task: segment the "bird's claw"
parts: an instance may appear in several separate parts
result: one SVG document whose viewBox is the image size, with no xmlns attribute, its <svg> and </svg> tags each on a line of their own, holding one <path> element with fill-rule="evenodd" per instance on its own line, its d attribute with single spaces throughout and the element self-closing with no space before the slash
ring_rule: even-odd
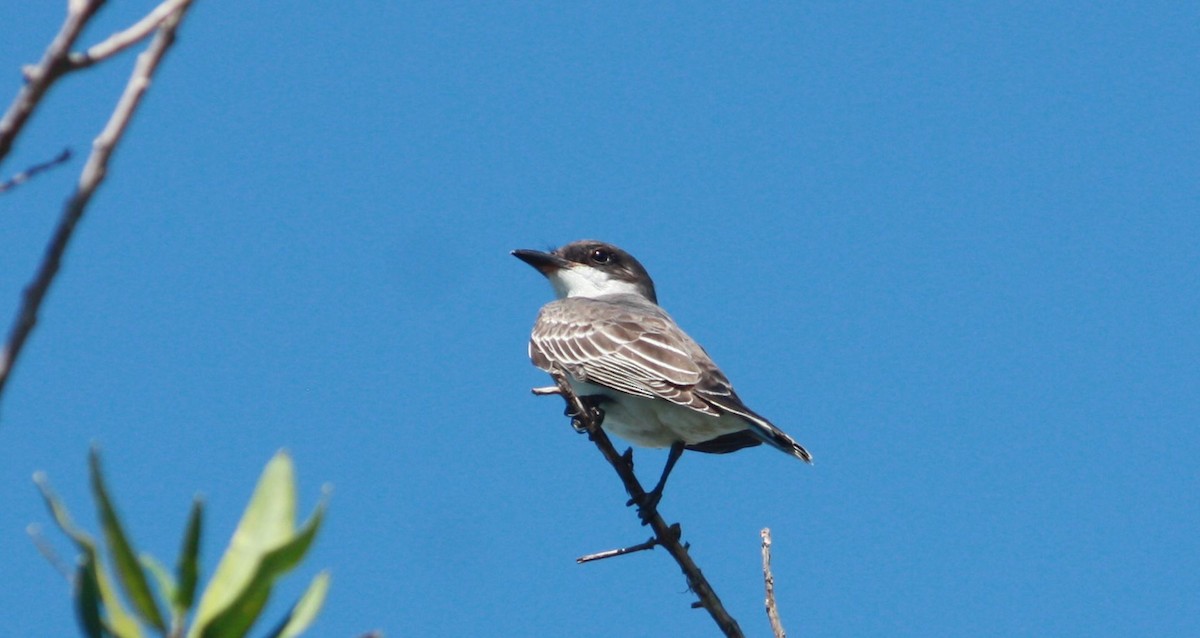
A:
<svg viewBox="0 0 1200 638">
<path fill-rule="evenodd" d="M 599 407 L 600 400 L 597 397 L 587 396 L 579 396 L 579 401 L 587 411 L 591 422 L 595 427 L 599 427 L 603 422 L 605 415 L 604 411 Z M 581 433 L 587 431 L 588 427 L 581 415 L 571 404 L 568 404 L 563 415 L 570 417 L 572 426 L 576 431 Z"/>
</svg>

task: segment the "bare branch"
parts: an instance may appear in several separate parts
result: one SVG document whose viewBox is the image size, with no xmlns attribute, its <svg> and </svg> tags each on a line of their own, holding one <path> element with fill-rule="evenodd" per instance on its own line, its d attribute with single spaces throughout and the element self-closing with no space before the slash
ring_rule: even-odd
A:
<svg viewBox="0 0 1200 638">
<path fill-rule="evenodd" d="M 169 16 L 178 11 L 181 6 L 188 4 L 193 0 L 165 0 L 135 24 L 124 30 L 89 48 L 83 53 L 75 52 L 69 53 L 68 60 L 71 70 L 85 68 L 111 57 L 146 38 Z"/>
<path fill-rule="evenodd" d="M 174 41 L 179 22 L 191 4 L 191 0 L 185 0 L 171 16 L 162 22 L 153 40 L 146 50 L 138 56 L 133 72 L 107 124 L 93 144 L 93 150 L 83 171 L 78 188 L 68 207 L 80 200 L 77 205 L 82 209 L 106 175 L 108 162 L 117 144 L 127 128 L 132 116 L 149 86 L 159 64 Z"/>
<path fill-rule="evenodd" d="M 67 202 L 38 270 L 25 290 L 21 304 L 3 351 L 0 351 L 0 393 L 1 397 L 16 360 L 36 323 L 39 309 L 59 269 L 63 255 L 76 227 L 93 195 L 106 176 L 108 162 L 139 104 L 159 64 L 175 40 L 176 28 L 192 2 L 188 0 L 180 3 L 175 12 L 161 23 L 154 38 L 145 51 L 138 56 L 133 72 L 107 124 L 93 143 L 93 149 L 84 167 L 76 190 Z M 92 4 L 84 0 L 72 0 L 72 8 L 79 4 Z"/>
<path fill-rule="evenodd" d="M 103 4 L 105 0 L 69 0 L 67 16 L 59 32 L 48 47 L 39 63 L 25 69 L 26 83 L 21 89 L 0 122 L 0 163 L 7 156 L 15 139 L 48 89 L 69 67 L 67 60 L 72 47 L 86 25 Z"/>
<path fill-rule="evenodd" d="M 627 547 L 621 548 L 590 554 L 577 558 L 576 562 L 580 564 L 646 550 L 652 549 L 659 544 L 657 538 L 652 537 L 646 541 Z"/>
<path fill-rule="evenodd" d="M 16 174 L 14 176 L 0 184 L 0 194 L 5 193 L 24 183 L 39 173 L 46 171 L 66 162 L 72 157 L 72 152 L 70 148 L 66 148 L 53 159 L 31 166 Z"/>
<path fill-rule="evenodd" d="M 668 525 L 654 507 L 641 513 L 644 520 L 654 532 L 656 544 L 663 547 L 678 564 L 686 577 L 689 588 L 700 599 L 692 605 L 706 609 L 726 637 L 732 638 L 744 636 L 737 622 L 726 610 L 715 592 L 689 554 L 688 545 L 680 541 L 681 532 L 678 524 Z M 643 502 L 647 494 L 633 472 L 631 455 L 625 456 L 618 453 L 596 419 L 594 415 L 573 391 L 562 371 L 556 370 L 550 373 L 575 417 L 581 424 L 591 440 L 620 477 L 629 496 L 636 502 Z"/>
<path fill-rule="evenodd" d="M 774 580 L 770 565 L 771 559 L 771 537 L 769 528 L 764 528 L 760 533 L 762 541 L 762 560 L 765 588 L 765 608 L 775 638 L 786 638 L 786 634 L 779 617 L 774 591 Z"/>
</svg>

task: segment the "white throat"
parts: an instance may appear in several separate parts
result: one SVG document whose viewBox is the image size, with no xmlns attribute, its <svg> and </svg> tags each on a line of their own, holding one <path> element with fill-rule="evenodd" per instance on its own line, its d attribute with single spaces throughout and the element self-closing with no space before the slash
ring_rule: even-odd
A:
<svg viewBox="0 0 1200 638">
<path fill-rule="evenodd" d="M 619 294 L 632 294 L 640 296 L 645 296 L 636 284 L 622 279 L 614 278 L 599 270 L 585 265 L 573 265 L 556 270 L 548 276 L 558 298 L 579 297 L 594 298 L 606 295 Z"/>
</svg>

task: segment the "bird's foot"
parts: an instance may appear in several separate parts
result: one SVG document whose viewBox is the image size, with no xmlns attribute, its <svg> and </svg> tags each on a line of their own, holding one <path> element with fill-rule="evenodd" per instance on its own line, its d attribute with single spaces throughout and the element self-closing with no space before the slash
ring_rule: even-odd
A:
<svg viewBox="0 0 1200 638">
<path fill-rule="evenodd" d="M 598 406 L 601 402 L 601 397 L 595 396 L 579 396 L 579 400 L 588 414 L 588 419 L 596 427 L 600 427 L 603 422 L 605 414 L 603 410 Z M 588 427 L 582 415 L 569 402 L 563 414 L 572 419 L 572 427 L 578 432 L 582 433 L 587 431 Z"/>
</svg>

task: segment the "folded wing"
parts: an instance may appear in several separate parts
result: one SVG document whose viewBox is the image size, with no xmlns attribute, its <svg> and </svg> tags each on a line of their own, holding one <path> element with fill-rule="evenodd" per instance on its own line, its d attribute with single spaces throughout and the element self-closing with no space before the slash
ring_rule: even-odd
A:
<svg viewBox="0 0 1200 638">
<path fill-rule="evenodd" d="M 700 394 L 701 388 L 710 388 L 717 396 L 731 392 L 728 382 L 699 346 L 680 330 L 669 317 L 655 306 L 638 307 L 634 302 L 625 303 L 583 298 L 570 298 L 549 304 L 542 309 L 531 337 L 530 356 L 536 366 L 547 371 L 556 365 L 578 379 L 637 396 L 663 399 L 715 416 L 721 413 Z"/>
<path fill-rule="evenodd" d="M 763 442 L 811 463 L 811 455 L 792 438 L 746 406 L 735 393 L 729 381 L 702 348 L 676 325 L 658 306 L 637 298 L 623 299 L 566 298 L 546 305 L 538 316 L 529 345 L 530 357 L 537 367 L 548 371 L 558 367 L 577 379 L 636 396 L 663 399 L 715 417 L 727 413 L 738 415 L 747 425 L 746 433 L 735 433 L 691 447 L 706 452 L 727 452 Z"/>
</svg>

